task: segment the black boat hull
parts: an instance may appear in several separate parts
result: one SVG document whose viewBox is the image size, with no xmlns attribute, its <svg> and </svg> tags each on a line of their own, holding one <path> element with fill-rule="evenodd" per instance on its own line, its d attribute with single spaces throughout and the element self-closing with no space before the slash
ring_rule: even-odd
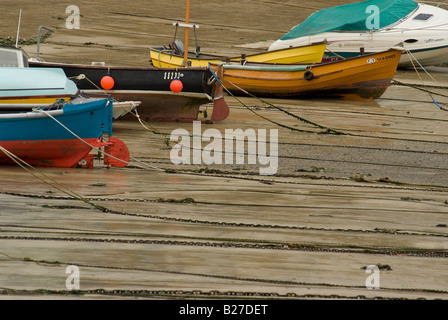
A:
<svg viewBox="0 0 448 320">
<path fill-rule="evenodd" d="M 112 67 L 106 66 L 66 64 L 62 63 L 30 62 L 30 67 L 41 67 L 62 68 L 68 78 L 74 81 L 80 90 L 89 93 L 107 93 L 119 101 L 139 100 L 141 104 L 138 108 L 139 116 L 148 121 L 170 121 L 188 122 L 198 120 L 212 121 L 225 119 L 228 114 L 228 107 L 222 96 L 222 86 L 216 81 L 212 72 L 209 68 L 181 68 L 177 69 L 167 68 Z M 101 85 L 101 81 L 106 75 L 113 78 L 113 87 L 109 90 L 105 90 Z M 171 82 L 176 79 L 181 80 L 183 87 L 179 93 L 171 91 L 170 86 Z M 208 109 L 212 112 L 207 112 L 209 116 L 204 118 L 201 109 Z"/>
</svg>

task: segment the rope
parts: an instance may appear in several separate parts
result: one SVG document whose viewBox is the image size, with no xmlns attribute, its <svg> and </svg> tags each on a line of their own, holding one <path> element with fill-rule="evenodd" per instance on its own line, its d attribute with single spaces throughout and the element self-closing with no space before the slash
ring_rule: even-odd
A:
<svg viewBox="0 0 448 320">
<path fill-rule="evenodd" d="M 141 118 L 137 111 L 137 110 L 136 106 L 134 109 L 129 112 L 132 114 L 137 118 L 142 127 L 151 132 L 154 134 L 163 135 L 163 136 L 168 136 L 171 134 L 161 132 L 149 124 L 146 125 L 142 119 Z M 71 77 L 69 78 L 84 79 L 85 79 L 101 91 L 103 91 L 107 96 L 107 92 L 102 89 L 99 87 L 91 80 L 83 74 L 79 74 L 81 75 Z M 165 137 L 165 143 L 168 147 L 169 145 L 169 138 Z M 137 159 L 131 157 L 134 161 L 147 165 L 147 164 L 143 163 Z M 152 167 L 157 170 L 164 171 L 163 169 L 158 169 L 160 168 Z M 86 143 L 90 146 L 95 149 L 97 149 L 96 147 L 92 146 L 86 142 L 84 141 Z M 126 162 L 119 159 L 116 159 L 124 162 Z M 147 127 L 150 125 L 151 129 Z M 191 138 L 194 135 L 190 135 Z M 159 65 L 160 63 L 161 59 L 160 61 L 159 59 Z M 177 31 L 177 27 L 176 25 L 176 29 Z"/>
<path fill-rule="evenodd" d="M 40 109 L 38 109 L 34 110 L 42 113 L 49 117 L 60 125 L 70 133 L 78 139 L 90 147 L 98 152 L 108 156 L 114 159 L 124 163 L 129 164 L 129 162 L 118 158 L 105 152 L 106 151 L 102 150 L 98 147 L 92 145 L 80 137 L 68 128 L 58 120 L 50 114 L 44 110 Z M 136 159 L 132 157 L 131 158 L 131 159 L 143 165 L 152 169 L 160 171 L 164 171 L 165 170 L 147 164 Z"/>
<path fill-rule="evenodd" d="M 56 181 L 23 160 L 11 152 L 4 148 L 5 147 L 0 146 L 0 150 L 14 162 L 26 171 L 38 179 L 58 190 L 76 199 L 84 202 L 103 212 L 107 212 L 110 210 L 102 206 L 93 203 L 79 194 L 60 184 Z M 40 112 L 41 112 L 55 121 L 73 135 L 84 143 L 97 151 L 117 160 L 128 164 L 128 162 L 117 158 L 90 144 L 86 141 L 78 136 L 50 114 L 46 111 L 39 109 L 34 110 Z M 148 167 L 161 171 L 165 171 L 165 170 L 151 166 L 136 159 L 132 159 Z"/>
<path fill-rule="evenodd" d="M 154 134 L 165 136 L 165 140 L 164 141 L 166 146 L 169 146 L 169 141 L 170 141 L 168 137 L 170 135 L 167 133 L 161 132 L 159 131 L 149 124 L 148 124 L 151 128 L 151 129 L 146 125 L 142 122 L 144 122 L 144 120 L 142 120 L 136 109 L 133 110 L 131 110 L 130 113 L 134 115 L 138 120 L 142 127 L 148 131 Z M 135 110 L 135 114 L 134 111 Z"/>
<path fill-rule="evenodd" d="M 150 132 L 154 134 L 161 135 L 165 136 L 165 142 L 168 147 L 169 145 L 169 141 L 168 136 L 171 136 L 171 133 L 167 133 L 158 131 L 158 130 L 146 122 L 142 119 L 141 118 L 136 109 L 135 110 L 135 114 L 132 110 L 131 113 L 135 116 L 136 116 L 138 120 L 143 127 Z M 186 136 L 190 136 L 188 137 L 193 138 L 196 136 L 192 134 L 184 135 Z M 149 125 L 152 129 L 148 128 Z M 147 125 L 144 124 L 146 123 Z"/>
<path fill-rule="evenodd" d="M 124 161 L 106 153 L 98 148 L 91 145 L 78 136 L 72 132 L 66 127 L 50 115 L 49 116 L 54 120 L 60 124 L 67 130 L 71 133 L 76 137 L 91 147 L 99 152 L 109 156 L 110 157 L 127 164 L 129 164 L 129 162 Z M 88 81 L 99 90 L 103 92 L 103 93 L 107 95 L 107 92 L 99 87 L 91 80 L 83 74 L 79 74 L 81 75 L 70 77 L 71 78 L 81 79 L 85 79 Z M 165 171 L 164 170 L 147 164 L 142 162 L 135 158 L 131 157 L 132 160 L 144 165 L 144 166 L 148 166 L 152 169 L 153 169 L 161 171 Z M 141 123 L 143 127 L 147 128 L 142 122 L 140 117 L 137 112 L 135 104 L 131 101 L 131 102 L 134 107 L 132 111 L 131 109 L 131 113 L 133 114 L 133 110 L 135 110 L 136 114 L 135 114 L 139 121 Z M 42 111 L 44 110 L 38 109 L 38 111 Z M 153 131 L 151 132 L 156 133 L 158 132 Z M 152 130 L 147 129 L 150 131 Z"/>
<path fill-rule="evenodd" d="M 87 199 L 73 191 L 61 185 L 56 181 L 46 175 L 15 155 L 0 145 L 0 150 L 6 155 L 13 161 L 25 170 L 38 179 L 60 191 L 78 200 L 80 200 L 104 212 L 109 211 L 105 207 L 97 205 L 93 203 Z M 33 170 L 37 172 L 33 172 Z M 41 176 L 37 175 L 40 174 Z"/>
<path fill-rule="evenodd" d="M 328 48 L 327 46 L 326 51 L 327 51 L 331 53 L 337 57 L 343 60 L 344 60 L 348 59 L 344 57 L 329 49 Z"/>
<path fill-rule="evenodd" d="M 405 83 L 399 81 L 394 79 L 392 84 L 410 87 L 411 88 L 425 92 L 431 95 L 437 95 L 443 97 L 448 98 L 448 95 L 431 91 L 427 89 L 420 88 L 421 85 Z M 428 87 L 427 85 L 423 85 L 421 86 Z M 441 89 L 446 89 L 443 87 L 441 87 Z"/>
<path fill-rule="evenodd" d="M 86 78 L 85 74 L 79 74 L 81 75 L 69 77 L 69 79 L 74 79 L 81 80 L 85 79 L 89 82 L 100 91 L 101 91 L 105 94 L 108 95 L 106 91 L 105 90 L 101 88 L 97 85 L 91 80 L 87 77 Z"/>
<path fill-rule="evenodd" d="M 266 101 L 256 96 L 241 88 L 224 78 L 225 81 L 239 90 L 253 98 L 257 99 L 262 102 L 300 121 L 322 129 L 325 129 L 324 133 L 333 134 L 344 135 L 345 133 L 326 127 L 320 125 L 311 121 L 307 120 L 292 113 L 284 109 Z M 224 85 L 217 77 L 214 72 L 210 68 L 210 70 L 215 78 L 222 86 L 226 91 L 227 93 L 237 100 L 240 104 L 253 113 L 267 121 L 272 123 L 276 125 L 290 130 L 295 131 L 307 133 L 316 133 L 315 131 L 305 130 L 294 128 L 280 123 L 267 118 L 261 115 L 254 110 L 250 108 L 228 90 Z"/>
<path fill-rule="evenodd" d="M 165 135 L 166 136 L 170 134 L 162 132 L 159 131 L 151 125 L 149 123 L 148 126 L 142 122 L 144 122 L 144 120 L 142 120 L 136 109 L 134 109 L 129 112 L 132 114 L 136 117 L 141 125 L 147 130 L 155 134 L 161 135 Z M 149 125 L 152 128 L 148 128 Z M 135 110 L 135 114 L 134 111 L 134 110 Z"/>
<path fill-rule="evenodd" d="M 195 49 L 196 58 L 199 58 L 199 50 L 198 52 L 199 48 L 196 34 L 196 25 L 193 25 L 194 36 L 196 45 L 196 51 Z"/>
<path fill-rule="evenodd" d="M 173 56 L 175 52 L 173 51 L 175 50 L 174 47 L 174 43 L 176 40 L 177 33 L 179 24 L 177 22 L 175 26 L 176 27 L 175 30 L 173 41 L 173 45 L 172 49 L 170 53 L 170 58 L 169 67 L 171 67 L 171 61 Z M 160 57 L 161 51 L 159 54 L 159 66 L 160 64 Z"/>
<path fill-rule="evenodd" d="M 427 87 L 426 86 L 415 65 L 413 61 L 413 58 L 418 64 L 432 80 L 438 83 L 436 79 L 434 79 L 420 63 L 415 57 L 409 50 L 405 48 L 406 51 L 410 57 L 410 61 L 419 78 L 423 85 L 423 86 Z M 419 89 L 426 92 L 430 95 L 430 96 L 434 103 L 439 109 L 444 111 L 448 111 L 448 109 L 444 108 L 438 104 L 433 95 L 438 93 L 436 93 L 432 92 L 426 89 L 427 90 Z M 446 95 L 439 94 L 437 94 L 441 96 L 448 97 Z"/>
</svg>

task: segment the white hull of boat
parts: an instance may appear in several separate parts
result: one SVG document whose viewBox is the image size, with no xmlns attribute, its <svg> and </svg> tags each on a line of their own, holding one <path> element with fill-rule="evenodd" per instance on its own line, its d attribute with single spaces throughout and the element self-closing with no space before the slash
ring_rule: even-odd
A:
<svg viewBox="0 0 448 320">
<path fill-rule="evenodd" d="M 327 49 L 330 54 L 335 54 L 344 57 L 351 57 L 359 54 L 362 47 L 365 53 L 371 53 L 388 50 L 392 47 L 401 46 L 405 48 L 399 63 L 401 67 L 421 64 L 422 65 L 437 65 L 448 61 L 448 11 L 431 5 L 419 4 L 418 8 L 404 19 L 394 25 L 379 30 L 375 30 L 368 32 L 331 32 L 323 33 L 292 39 L 275 41 L 269 48 L 269 50 L 275 50 L 292 46 L 306 45 L 313 42 L 327 40 Z M 413 19 L 420 14 L 426 14 L 433 15 L 427 20 L 419 20 Z"/>
<path fill-rule="evenodd" d="M 140 105 L 142 101 L 114 101 L 113 104 L 113 118 L 116 119 L 130 112 Z"/>
</svg>

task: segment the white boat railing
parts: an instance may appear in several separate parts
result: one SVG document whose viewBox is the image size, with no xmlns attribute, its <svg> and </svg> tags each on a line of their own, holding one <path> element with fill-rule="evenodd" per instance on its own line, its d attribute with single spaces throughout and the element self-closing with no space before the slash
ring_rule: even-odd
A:
<svg viewBox="0 0 448 320">
<path fill-rule="evenodd" d="M 435 6 L 435 7 L 446 6 L 448 7 L 448 3 L 441 2 L 427 1 L 419 1 L 419 3 Z"/>
<path fill-rule="evenodd" d="M 37 54 L 36 59 L 39 60 L 40 46 L 41 38 L 42 36 L 41 31 L 42 29 L 47 30 L 50 34 L 54 31 L 44 26 L 40 26 L 38 30 L 38 34 L 37 47 Z"/>
</svg>

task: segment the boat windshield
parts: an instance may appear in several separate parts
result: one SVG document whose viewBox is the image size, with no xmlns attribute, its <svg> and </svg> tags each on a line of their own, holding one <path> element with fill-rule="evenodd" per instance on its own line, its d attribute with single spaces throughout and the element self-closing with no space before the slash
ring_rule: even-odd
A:
<svg viewBox="0 0 448 320">
<path fill-rule="evenodd" d="M 29 62 L 28 64 L 29 57 L 25 52 L 21 51 L 22 55 L 23 67 L 29 67 Z"/>
<path fill-rule="evenodd" d="M 28 57 L 22 50 L 14 48 L 0 48 L 0 67 L 28 67 Z"/>
</svg>

